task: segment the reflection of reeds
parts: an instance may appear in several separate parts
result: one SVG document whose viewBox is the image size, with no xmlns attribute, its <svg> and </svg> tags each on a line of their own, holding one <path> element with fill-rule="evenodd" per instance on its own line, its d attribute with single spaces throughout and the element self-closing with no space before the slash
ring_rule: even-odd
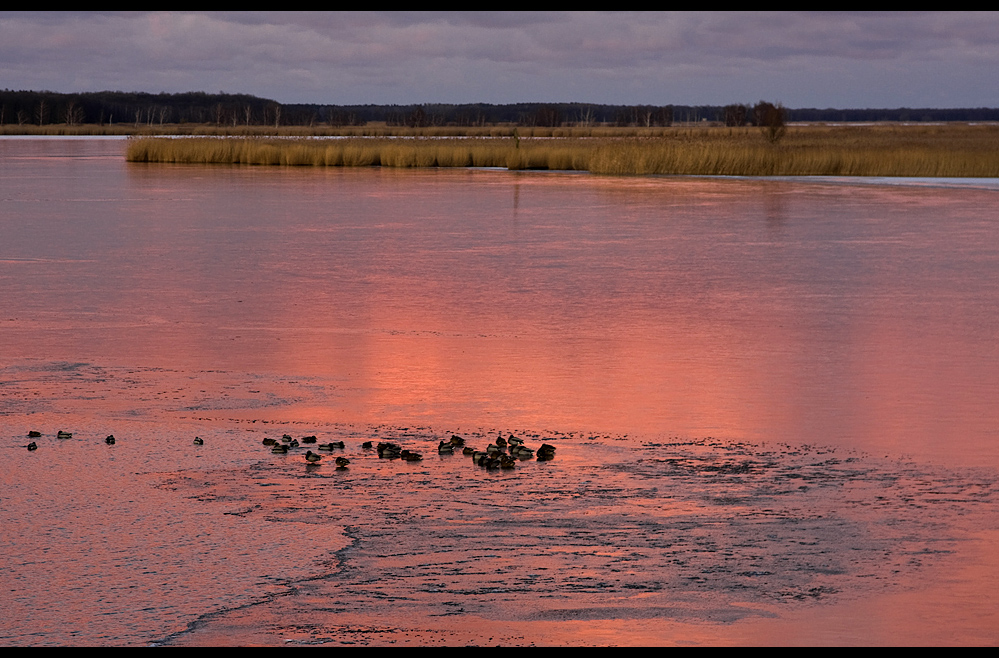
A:
<svg viewBox="0 0 999 658">
<path fill-rule="evenodd" d="M 136 162 L 207 163 L 274 165 L 427 167 L 500 167 L 519 169 L 582 170 L 606 174 L 772 175 L 940 176 L 999 177 L 999 126 L 942 125 L 938 126 L 794 127 L 777 146 L 766 143 L 756 129 L 705 128 L 660 130 L 656 136 L 623 138 L 607 137 L 554 137 L 545 139 L 490 137 L 456 139 L 438 138 L 346 138 L 333 140 L 244 138 L 135 139 L 130 142 L 127 158 Z"/>
</svg>

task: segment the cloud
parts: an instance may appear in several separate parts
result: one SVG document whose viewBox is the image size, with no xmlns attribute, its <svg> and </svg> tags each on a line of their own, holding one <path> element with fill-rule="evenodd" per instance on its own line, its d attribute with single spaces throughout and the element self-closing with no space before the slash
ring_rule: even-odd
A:
<svg viewBox="0 0 999 658">
<path fill-rule="evenodd" d="M 723 103 L 779 96 L 787 105 L 852 107 L 939 104 L 942 92 L 950 105 L 995 105 L 999 59 L 999 13 L 883 12 L 136 12 L 4 12 L 0 14 L 0 72 L 9 87 L 65 91 L 115 89 L 151 91 L 221 90 L 250 93 L 286 102 L 355 103 L 578 101 L 609 103 Z"/>
</svg>

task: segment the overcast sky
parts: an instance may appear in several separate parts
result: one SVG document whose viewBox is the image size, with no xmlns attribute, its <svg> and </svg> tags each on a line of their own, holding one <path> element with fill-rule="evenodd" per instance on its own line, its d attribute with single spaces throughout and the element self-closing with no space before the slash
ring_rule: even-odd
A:
<svg viewBox="0 0 999 658">
<path fill-rule="evenodd" d="M 856 12 L 727 13 L 723 12 L 455 12 L 0 12 L 0 88 L 69 92 L 110 90 L 160 92 L 202 91 L 252 94 L 285 103 L 380 104 L 442 103 L 583 102 L 614 104 L 721 104 L 778 101 L 789 107 L 999 107 L 999 12 Z"/>
</svg>

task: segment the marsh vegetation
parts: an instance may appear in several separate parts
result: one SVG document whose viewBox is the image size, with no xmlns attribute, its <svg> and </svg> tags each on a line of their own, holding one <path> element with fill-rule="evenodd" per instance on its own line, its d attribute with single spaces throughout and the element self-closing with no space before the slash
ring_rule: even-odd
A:
<svg viewBox="0 0 999 658">
<path fill-rule="evenodd" d="M 902 176 L 943 177 L 999 177 L 999 125 L 942 124 L 938 125 L 789 126 L 779 142 L 761 134 L 760 127 L 569 128 L 482 128 L 507 134 L 462 130 L 463 136 L 414 130 L 411 138 L 355 135 L 336 139 L 247 137 L 135 138 L 128 144 L 127 159 L 134 162 L 310 166 L 462 167 L 590 171 L 598 174 Z"/>
</svg>

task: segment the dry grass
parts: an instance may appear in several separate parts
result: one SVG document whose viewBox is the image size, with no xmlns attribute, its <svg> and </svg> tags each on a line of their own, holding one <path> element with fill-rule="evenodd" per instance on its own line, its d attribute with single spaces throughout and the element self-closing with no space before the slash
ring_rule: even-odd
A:
<svg viewBox="0 0 999 658">
<path fill-rule="evenodd" d="M 108 125 L 95 125 L 89 124 L 83 125 L 47 124 L 42 126 L 30 125 L 5 124 L 0 126 L 0 135 L 28 135 L 51 136 L 77 136 L 92 135 L 96 136 L 109 135 L 132 135 L 137 133 L 136 129 L 130 126 L 122 124 Z"/>
<path fill-rule="evenodd" d="M 641 137 L 530 137 L 518 130 L 518 137 L 410 138 L 361 137 L 336 139 L 198 138 L 175 139 L 140 138 L 130 141 L 127 158 L 134 162 L 207 163 L 308 166 L 497 167 L 519 169 L 582 170 L 604 174 L 777 175 L 925 176 L 932 177 L 999 177 L 999 126 L 948 124 L 931 126 L 889 126 L 793 127 L 777 146 L 765 142 L 758 129 L 710 127 L 660 129 Z"/>
</svg>

